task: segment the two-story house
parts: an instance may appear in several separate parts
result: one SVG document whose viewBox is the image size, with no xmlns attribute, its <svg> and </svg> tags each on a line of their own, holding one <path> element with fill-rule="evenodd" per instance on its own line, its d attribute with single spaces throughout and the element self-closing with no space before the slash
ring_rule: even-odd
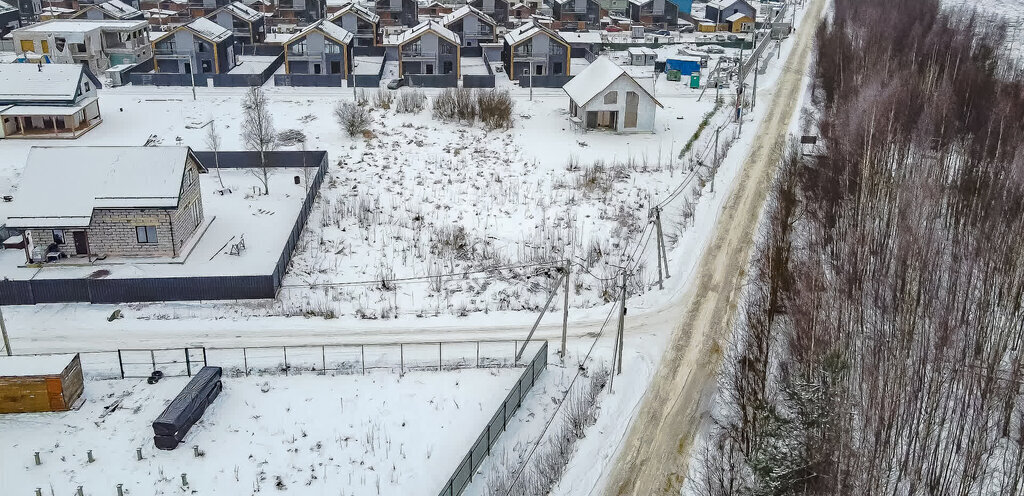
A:
<svg viewBox="0 0 1024 496">
<path fill-rule="evenodd" d="M 109 20 L 147 20 L 142 11 L 119 0 L 110 0 L 102 3 L 87 5 L 81 10 L 72 15 L 70 18 L 75 19 Z"/>
<path fill-rule="evenodd" d="M 233 33 L 237 43 L 247 44 L 264 43 L 266 36 L 265 15 L 247 6 L 243 2 L 235 1 L 211 13 L 208 18 Z"/>
<path fill-rule="evenodd" d="M 737 14 L 742 14 L 751 19 L 756 19 L 758 10 L 745 0 L 712 0 L 706 5 L 704 17 L 714 23 L 720 25 L 729 24 L 728 19 Z"/>
<path fill-rule="evenodd" d="M 445 27 L 460 37 L 463 47 L 469 47 L 478 46 L 482 43 L 493 43 L 497 41 L 497 24 L 495 20 L 481 11 L 469 5 L 465 5 L 442 17 L 439 22 Z"/>
<path fill-rule="evenodd" d="M 345 4 L 338 10 L 328 17 L 329 21 L 344 29 L 353 35 L 353 46 L 364 47 L 377 45 L 378 39 L 379 16 L 356 2 L 350 2 Z"/>
<path fill-rule="evenodd" d="M 288 22 L 295 23 L 311 23 L 327 17 L 327 4 L 326 0 L 277 0 L 275 14 L 275 18 Z"/>
<path fill-rule="evenodd" d="M 535 22 L 531 22 L 510 31 L 503 38 L 504 42 L 502 56 L 506 72 L 511 80 L 523 76 L 570 75 L 570 45 L 556 32 Z"/>
<path fill-rule="evenodd" d="M 381 26 L 400 26 L 415 27 L 419 22 L 419 8 L 417 0 L 375 0 L 374 7 L 374 11 L 379 17 Z"/>
<path fill-rule="evenodd" d="M 399 76 L 414 75 L 454 74 L 459 78 L 461 49 L 459 36 L 435 21 L 425 21 L 415 27 L 386 40 L 386 44 L 397 48 L 399 67 Z"/>
<path fill-rule="evenodd" d="M 553 19 L 552 28 L 570 31 L 584 31 L 590 29 L 600 29 L 601 7 L 597 0 L 552 0 L 551 6 Z"/>
<path fill-rule="evenodd" d="M 199 18 L 162 35 L 153 42 L 155 72 L 164 73 L 197 74 L 225 74 L 237 64 L 234 52 L 234 36 L 231 31 L 206 18 Z"/>
<path fill-rule="evenodd" d="M 509 21 L 509 3 L 505 0 L 471 0 L 468 4 L 479 10 L 485 14 L 491 17 L 494 21 L 500 25 L 506 25 Z"/>
<path fill-rule="evenodd" d="M 634 23 L 638 23 L 648 27 L 657 27 L 665 29 L 670 29 L 678 27 L 679 10 L 678 5 L 668 0 L 628 0 L 628 11 L 629 17 Z"/>
<path fill-rule="evenodd" d="M 352 33 L 337 25 L 326 20 L 320 20 L 310 25 L 284 43 L 286 74 L 313 74 L 336 75 L 341 78 L 347 78 L 350 67 L 350 47 L 354 37 Z"/>
<path fill-rule="evenodd" d="M 46 63 L 68 63 L 87 64 L 94 74 L 98 74 L 115 65 L 142 63 L 153 57 L 150 41 L 149 24 L 145 21 L 70 19 L 53 19 L 11 31 L 16 51 L 27 58 Z"/>
<path fill-rule="evenodd" d="M 28 263 L 53 261 L 68 257 L 90 256 L 177 258 L 205 221 L 199 176 L 205 170 L 188 147 L 154 147 L 80 146 L 76 147 L 34 147 L 30 149 L 16 198 L 8 214 L 7 227 L 22 230 L 28 245 L 25 250 Z"/>
<path fill-rule="evenodd" d="M 101 122 L 100 112 L 96 89 L 100 86 L 99 82 L 85 66 L 80 64 L 0 64 L 0 117 L 2 121 L 0 137 L 13 138 L 76 138 L 87 132 Z"/>
</svg>

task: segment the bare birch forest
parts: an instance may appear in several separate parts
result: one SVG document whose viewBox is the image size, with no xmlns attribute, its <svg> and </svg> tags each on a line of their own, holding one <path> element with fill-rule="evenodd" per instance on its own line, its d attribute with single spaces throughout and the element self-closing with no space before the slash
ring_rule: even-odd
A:
<svg viewBox="0 0 1024 496">
<path fill-rule="evenodd" d="M 795 147 L 781 166 L 752 263 L 746 295 L 720 383 L 721 391 L 712 428 L 691 473 L 690 488 L 700 495 L 1024 495 L 1024 205 L 1024 72 L 1004 54 L 1005 28 L 976 20 L 971 13 L 942 11 L 937 0 L 835 0 L 834 17 L 818 31 L 813 91 L 814 127 L 825 143 L 809 157 Z"/>
</svg>

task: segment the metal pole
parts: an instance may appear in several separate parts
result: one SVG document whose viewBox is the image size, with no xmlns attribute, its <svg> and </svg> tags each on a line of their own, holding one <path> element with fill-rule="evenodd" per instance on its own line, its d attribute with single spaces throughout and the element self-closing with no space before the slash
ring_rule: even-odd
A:
<svg viewBox="0 0 1024 496">
<path fill-rule="evenodd" d="M 626 313 L 626 295 L 627 273 L 624 268 L 622 276 L 621 299 L 621 303 L 618 328 L 618 338 L 619 344 L 617 352 L 617 374 L 621 374 L 622 368 L 622 357 L 624 345 L 624 321 Z"/>
<path fill-rule="evenodd" d="M 195 101 L 196 99 L 195 80 L 194 76 L 194 72 L 190 71 L 191 84 L 191 88 L 193 96 L 193 100 Z"/>
<path fill-rule="evenodd" d="M 557 293 L 557 288 L 561 286 L 562 280 L 568 276 L 563 274 L 562 278 L 556 283 L 550 293 L 549 297 L 533 325 L 525 341 L 516 354 L 515 361 L 518 362 L 521 358 L 526 346 L 527 346 L 546 312 Z"/>
<path fill-rule="evenodd" d="M 9 339 L 2 311 L 2 307 L 0 307 L 0 333 L 2 336 L 4 347 L 7 356 L 12 356 L 12 351 L 10 345 Z"/>
<path fill-rule="evenodd" d="M 657 262 L 658 276 L 659 290 L 664 290 L 663 281 L 663 272 L 661 252 L 661 246 L 662 242 L 661 235 L 660 223 L 655 220 L 656 224 L 656 231 L 657 238 L 656 242 Z M 655 206 L 652 213 L 655 219 L 659 218 L 658 210 L 659 212 L 659 207 Z"/>
<path fill-rule="evenodd" d="M 571 260 L 566 259 L 566 263 L 564 279 L 565 278 L 563 312 L 562 335 L 560 357 L 563 362 L 567 351 L 566 349 L 567 343 L 567 324 L 569 308 L 570 284 L 570 280 Z"/>
<path fill-rule="evenodd" d="M 661 256 L 664 261 L 665 277 L 666 279 L 671 277 L 668 266 L 667 251 L 666 245 L 664 241 L 662 226 L 660 215 L 660 207 L 658 207 L 656 219 L 657 225 L 656 225 L 658 233 L 659 238 L 661 241 Z"/>
<path fill-rule="evenodd" d="M 759 57 L 755 57 L 753 65 L 754 69 L 754 76 L 752 97 L 751 109 L 753 110 L 756 106 L 756 102 L 758 82 L 759 62 Z"/>
</svg>

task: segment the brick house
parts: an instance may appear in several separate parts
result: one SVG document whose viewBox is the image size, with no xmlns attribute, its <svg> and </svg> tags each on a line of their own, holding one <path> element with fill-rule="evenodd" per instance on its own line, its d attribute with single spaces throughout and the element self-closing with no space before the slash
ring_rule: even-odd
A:
<svg viewBox="0 0 1024 496">
<path fill-rule="evenodd" d="M 33 147 L 30 151 L 22 178 L 7 221 L 7 227 L 22 230 L 28 243 L 25 249 L 28 262 L 44 262 L 66 257 L 95 256 L 177 258 L 205 221 L 198 174 L 206 170 L 188 147 L 94 147 Z"/>
</svg>

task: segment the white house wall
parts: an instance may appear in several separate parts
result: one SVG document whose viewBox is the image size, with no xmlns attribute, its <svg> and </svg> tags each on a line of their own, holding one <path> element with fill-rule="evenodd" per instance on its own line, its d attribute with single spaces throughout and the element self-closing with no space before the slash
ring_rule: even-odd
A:
<svg viewBox="0 0 1024 496">
<path fill-rule="evenodd" d="M 581 111 L 580 117 L 586 122 L 586 112 L 595 111 L 618 111 L 616 130 L 623 133 L 636 132 L 652 132 L 654 128 L 657 105 L 638 84 L 633 81 L 626 75 L 622 75 L 600 93 L 585 107 L 580 107 Z M 638 93 L 639 101 L 636 128 L 625 128 L 626 94 L 629 90 Z M 617 92 L 617 102 L 613 104 L 604 104 L 605 95 L 612 91 Z"/>
</svg>

